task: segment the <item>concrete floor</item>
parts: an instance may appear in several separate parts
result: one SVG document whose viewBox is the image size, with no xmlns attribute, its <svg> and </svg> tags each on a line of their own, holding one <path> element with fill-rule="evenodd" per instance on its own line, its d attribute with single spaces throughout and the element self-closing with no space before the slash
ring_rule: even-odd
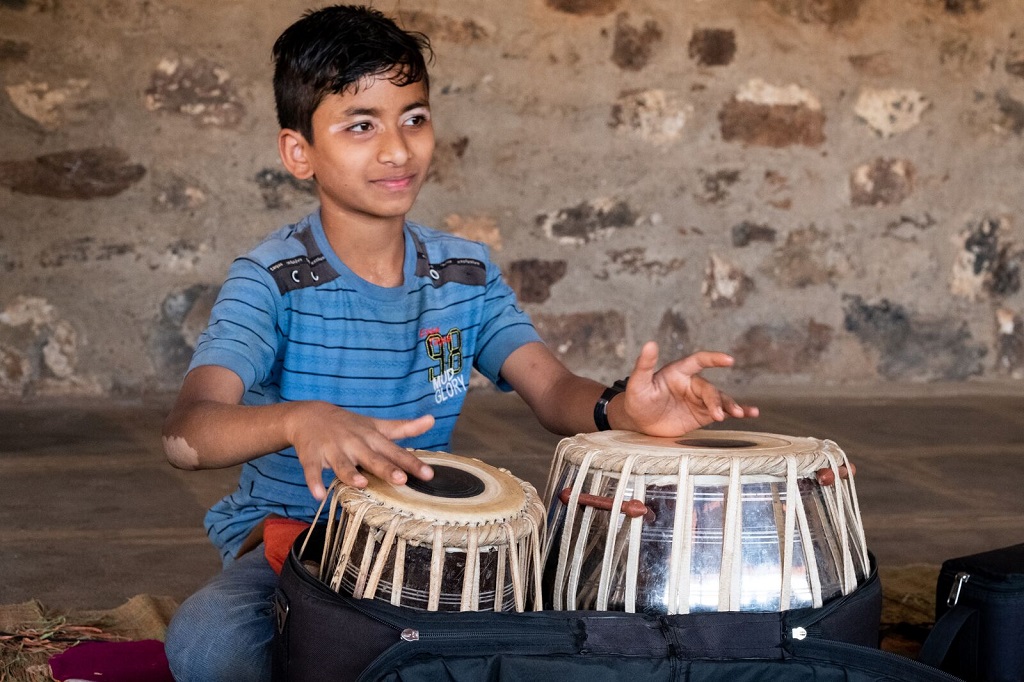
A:
<svg viewBox="0 0 1024 682">
<path fill-rule="evenodd" d="M 53 608 L 111 608 L 142 592 L 183 599 L 217 571 L 220 563 L 201 526 L 205 508 L 234 487 L 237 471 L 181 472 L 165 464 L 160 445 L 160 426 L 169 402 L 156 400 L 142 404 L 103 402 L 0 404 L 0 605 L 34 598 Z M 827 438 L 836 441 L 858 465 L 857 487 L 868 543 L 882 567 L 939 562 L 947 558 L 1024 541 L 1024 391 L 1010 395 L 979 392 L 939 395 L 932 393 L 881 397 L 823 395 L 757 397 L 763 417 L 729 424 L 731 428 Z M 516 396 L 477 391 L 471 395 L 451 450 L 503 466 L 542 489 L 558 438 L 542 430 Z"/>
</svg>

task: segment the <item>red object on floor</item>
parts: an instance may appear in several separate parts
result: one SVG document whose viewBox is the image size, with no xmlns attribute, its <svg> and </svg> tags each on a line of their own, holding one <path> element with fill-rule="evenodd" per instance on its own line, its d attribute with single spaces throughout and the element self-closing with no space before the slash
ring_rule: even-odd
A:
<svg viewBox="0 0 1024 682">
<path fill-rule="evenodd" d="M 300 534 L 309 528 L 310 524 L 302 521 L 285 518 L 268 518 L 264 521 L 263 538 L 265 555 L 268 562 L 279 576 L 292 546 Z"/>
<path fill-rule="evenodd" d="M 158 640 L 140 640 L 117 642 L 82 642 L 48 659 L 54 680 L 82 680 L 112 682 L 174 682 L 164 650 L 164 643 Z"/>
</svg>

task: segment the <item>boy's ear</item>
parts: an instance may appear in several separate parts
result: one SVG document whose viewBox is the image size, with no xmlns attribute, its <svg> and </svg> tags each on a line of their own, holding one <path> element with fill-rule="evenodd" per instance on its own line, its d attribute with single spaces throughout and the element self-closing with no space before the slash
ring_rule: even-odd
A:
<svg viewBox="0 0 1024 682">
<path fill-rule="evenodd" d="M 303 180 L 313 177 L 314 169 L 307 152 L 309 145 L 303 135 L 297 131 L 289 129 L 282 129 L 279 133 L 279 155 L 286 169 L 298 179 Z"/>
</svg>

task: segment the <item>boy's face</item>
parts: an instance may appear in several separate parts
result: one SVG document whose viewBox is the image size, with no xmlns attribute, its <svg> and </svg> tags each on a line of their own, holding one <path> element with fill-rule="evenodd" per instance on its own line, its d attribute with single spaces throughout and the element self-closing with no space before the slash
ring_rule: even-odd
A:
<svg viewBox="0 0 1024 682">
<path fill-rule="evenodd" d="M 426 178 L 435 143 L 427 90 L 423 82 L 412 83 L 399 88 L 384 77 L 361 82 L 358 92 L 328 95 L 313 113 L 312 122 L 314 143 L 304 148 L 310 173 L 317 181 L 321 202 L 328 215 L 340 218 L 403 218 L 411 208 Z"/>
</svg>

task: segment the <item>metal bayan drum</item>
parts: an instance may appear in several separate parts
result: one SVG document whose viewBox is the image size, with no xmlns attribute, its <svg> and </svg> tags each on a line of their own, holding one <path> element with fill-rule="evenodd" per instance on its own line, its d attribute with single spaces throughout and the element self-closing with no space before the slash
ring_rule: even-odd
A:
<svg viewBox="0 0 1024 682">
<path fill-rule="evenodd" d="M 553 609 L 589 609 L 668 614 L 709 611 L 776 611 L 819 605 L 832 597 L 852 592 L 869 572 L 869 560 L 853 478 L 839 479 L 839 468 L 849 462 L 840 448 L 831 441 L 752 432 L 701 430 L 677 439 L 657 438 L 624 431 L 605 431 L 561 440 L 547 481 L 548 537 L 545 548 L 545 598 Z M 838 484 L 825 486 L 818 483 L 816 470 L 831 468 Z"/>
<path fill-rule="evenodd" d="M 369 485 L 361 490 L 335 481 L 329 492 L 330 505 L 318 578 L 336 591 L 428 611 L 525 610 L 529 593 L 533 594 L 534 608 L 540 610 L 540 534 L 545 510 L 534 487 L 505 471 L 476 460 L 442 452 L 413 451 L 419 458 L 433 467 L 435 475 L 429 483 L 410 477 L 407 485 L 395 486 L 368 474 Z"/>
</svg>

